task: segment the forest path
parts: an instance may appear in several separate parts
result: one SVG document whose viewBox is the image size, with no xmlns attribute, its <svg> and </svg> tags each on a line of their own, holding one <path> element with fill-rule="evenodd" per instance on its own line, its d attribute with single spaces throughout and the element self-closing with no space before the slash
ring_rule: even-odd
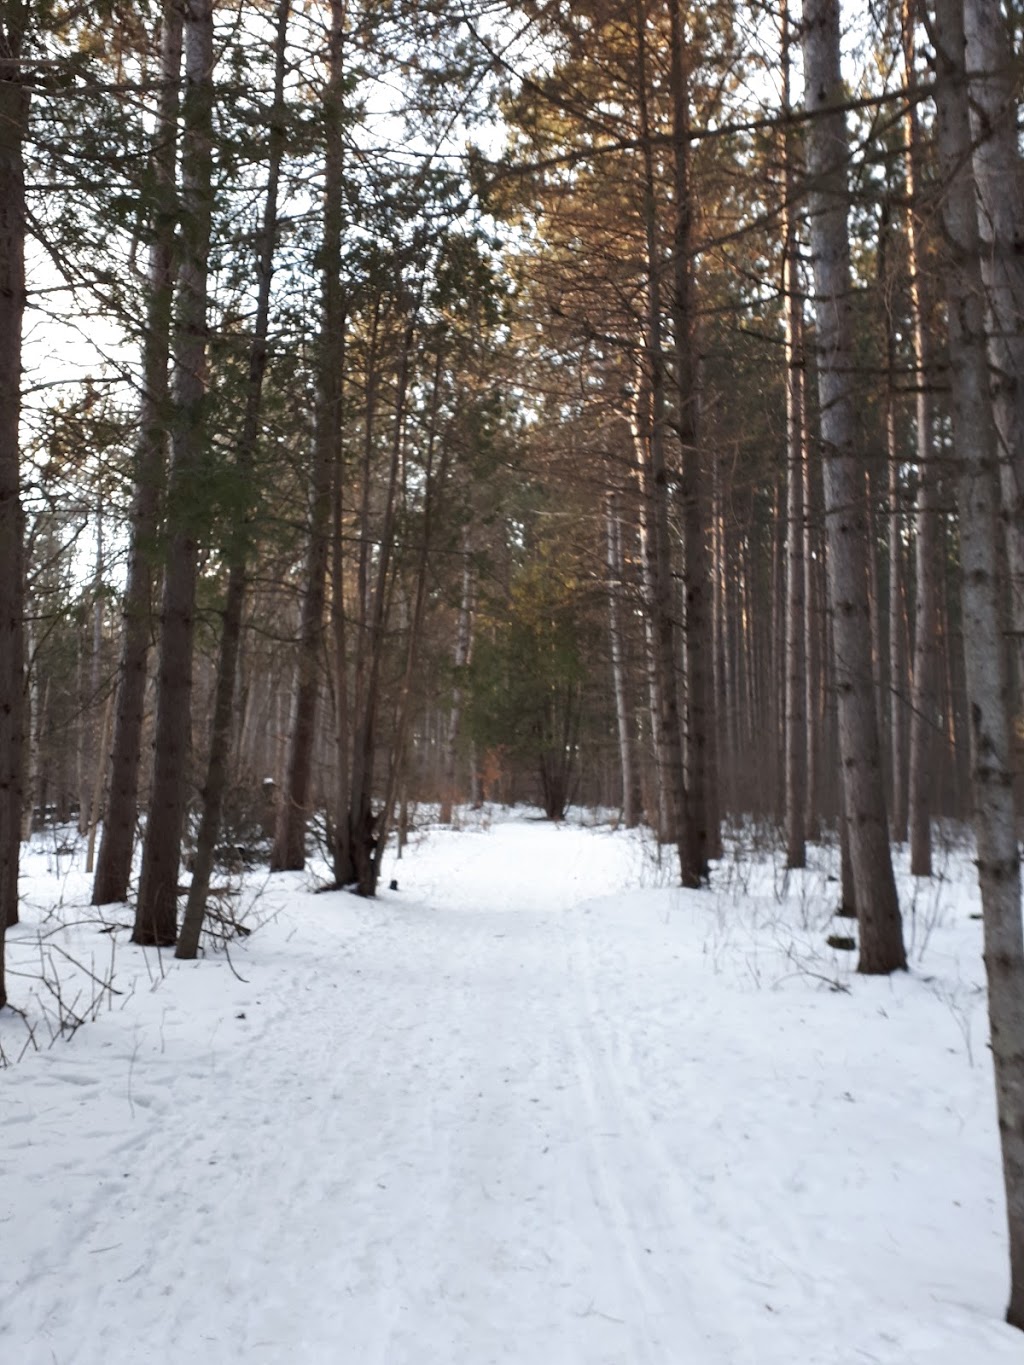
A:
<svg viewBox="0 0 1024 1365">
<path fill-rule="evenodd" d="M 66 1130 L 48 1214 L 57 1224 L 49 1258 L 34 1257 L 20 1277 L 18 1324 L 36 1323 L 35 1360 L 126 1360 L 126 1323 L 150 1323 L 152 1335 L 138 1342 L 139 1361 L 351 1362 L 356 1365 L 483 1365 L 491 1361 L 655 1365 L 724 1360 L 701 1327 L 687 1285 L 701 1238 L 674 1223 L 679 1205 L 666 1202 L 665 1178 L 682 1183 L 653 1141 L 650 1115 L 625 1086 L 596 1019 L 602 1009 L 579 902 L 635 876 L 615 842 L 567 829 L 510 824 L 459 840 L 459 857 L 376 903 L 325 895 L 290 905 L 278 879 L 271 887 L 292 923 L 280 960 L 236 961 L 249 985 L 224 976 L 231 1003 L 214 1021 L 195 1018 L 176 981 L 161 985 L 158 1035 L 138 1034 L 114 1073 L 119 1091 L 96 1113 L 100 1076 L 80 1048 L 63 1049 L 53 1077 L 75 1101 L 84 1147 Z M 70 1263 L 99 1257 L 105 1270 L 104 1287 L 87 1305 L 59 1292 Z M 80 1345 L 69 1358 L 60 1349 L 73 1329 Z M 404 886 L 413 863 L 393 866 Z M 34 1116 L 55 1137 L 52 1115 Z"/>
<path fill-rule="evenodd" d="M 264 899 L 279 915 L 234 957 L 241 982 L 221 959 L 178 966 L 76 1039 L 28 1061 L 33 1083 L 4 1094 L 4 1176 L 28 1183 L 35 1220 L 4 1229 L 6 1293 L 0 1298 L 0 1358 L 24 1365 L 227 1365 L 847 1365 L 863 1360 L 910 1365 L 975 1365 L 940 1321 L 907 1336 L 898 1291 L 899 1239 L 865 1193 L 865 1170 L 898 1110 L 925 1105 L 918 1095 L 883 1096 L 848 1134 L 849 1091 L 861 1100 L 876 1056 L 870 1025 L 858 1024 L 865 1071 L 838 1066 L 815 1025 L 854 1030 L 848 998 L 804 993 L 795 1001 L 742 978 L 721 902 L 708 894 L 625 890 L 655 875 L 635 844 L 608 833 L 511 821 L 486 833 L 436 834 L 387 871 L 402 887 L 372 903 L 337 894 L 311 896 L 300 877 L 273 878 Z M 892 1227 L 929 1197 L 913 1180 L 913 1159 L 871 1186 Z M 904 1123 L 893 1164 L 919 1139 Z"/>
</svg>

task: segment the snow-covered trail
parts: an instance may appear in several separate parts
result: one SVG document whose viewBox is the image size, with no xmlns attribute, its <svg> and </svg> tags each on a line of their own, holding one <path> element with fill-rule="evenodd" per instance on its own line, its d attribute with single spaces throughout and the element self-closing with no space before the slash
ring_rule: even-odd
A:
<svg viewBox="0 0 1024 1365">
<path fill-rule="evenodd" d="M 942 1284 L 942 1248 L 935 1248 L 937 1293 L 955 1298 L 915 1317 L 889 1282 L 906 1251 L 901 1222 L 926 1178 L 902 1146 L 916 1140 L 913 1116 L 902 1124 L 880 1187 L 866 1197 L 866 1166 L 883 1125 L 918 1097 L 867 1094 L 876 1040 L 866 1027 L 837 1075 L 814 1024 L 850 1002 L 806 993 L 799 1002 L 804 1028 L 789 1035 L 793 1000 L 724 988 L 708 952 L 719 930 L 707 902 L 676 891 L 621 894 L 638 873 L 636 855 L 610 834 L 509 822 L 486 834 L 438 837 L 396 868 L 402 889 L 375 902 L 303 893 L 297 878 L 272 884 L 281 914 L 238 961 L 242 983 L 221 962 L 179 967 L 126 1019 L 115 1015 L 90 1026 L 74 1044 L 31 1059 L 32 1081 L 3 1094 L 4 1181 L 17 1178 L 34 1223 L 3 1228 L 0 1358 L 30 1365 L 208 1362 L 390 1365 L 841 1365 L 864 1360 L 903 1365 L 1000 1365 L 1017 1340 L 970 1308 L 972 1286 Z M 956 1236 L 956 1194 L 943 1171 L 942 1206 L 929 1232 Z M 866 1100 L 868 1122 L 845 1133 L 843 1110 Z M 998 1246 L 977 1273 L 998 1274 Z M 892 1218 L 875 1228 L 880 1208 L 895 1201 Z"/>
</svg>

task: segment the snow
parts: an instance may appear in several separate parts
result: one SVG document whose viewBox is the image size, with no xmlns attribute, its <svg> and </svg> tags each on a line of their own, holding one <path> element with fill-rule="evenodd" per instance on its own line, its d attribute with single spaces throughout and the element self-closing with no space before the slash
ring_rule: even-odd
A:
<svg viewBox="0 0 1024 1365">
<path fill-rule="evenodd" d="M 126 930 L 103 934 L 78 857 L 36 844 L 25 862 L 26 923 L 10 932 L 9 962 L 17 972 L 63 974 L 66 1000 L 89 1019 L 69 1039 L 50 1037 L 58 1007 L 39 981 L 12 975 L 12 997 L 28 1017 L 0 1016 L 0 1043 L 11 1066 L 0 1074 L 0 1221 L 3 1231 L 0 1360 L 35 1365 L 223 1363 L 337 1365 L 1020 1365 L 1024 1343 L 1004 1322 L 1007 1249 L 970 853 L 951 849 L 941 879 L 915 887 L 903 868 L 900 882 L 914 940 L 912 973 L 886 980 L 857 979 L 849 956 L 828 950 L 831 859 L 787 878 L 769 853 L 735 849 L 706 893 L 674 889 L 640 837 L 599 827 L 555 826 L 519 815 L 456 832 L 431 829 L 385 870 L 400 886 L 369 903 L 343 893 L 315 894 L 312 876 L 249 877 L 239 897 L 255 933 L 190 965 L 129 945 Z M 117 997 L 102 991 L 112 963 Z"/>
</svg>

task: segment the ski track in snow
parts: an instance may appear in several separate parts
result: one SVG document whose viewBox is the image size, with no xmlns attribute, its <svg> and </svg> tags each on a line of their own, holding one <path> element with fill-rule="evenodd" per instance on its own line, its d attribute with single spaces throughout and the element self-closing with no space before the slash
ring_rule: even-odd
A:
<svg viewBox="0 0 1024 1365">
<path fill-rule="evenodd" d="M 860 1001 L 801 981 L 793 990 L 766 990 L 722 898 L 673 890 L 629 891 L 640 868 L 634 844 L 607 833 L 509 821 L 486 833 L 436 834 L 396 867 L 402 890 L 373 901 L 307 894 L 299 877 L 275 878 L 267 894 L 281 914 L 234 957 L 244 983 L 219 959 L 174 967 L 115 1012 L 0 1077 L 1 1361 L 29 1365 L 174 1365 L 184 1361 L 364 1365 L 993 1365 L 1024 1359 L 1019 1336 L 998 1322 L 1005 1275 L 991 1113 L 973 1111 L 992 1083 L 987 1068 L 950 1063 L 954 1094 L 930 1077 L 927 1055 L 957 1051 L 958 1025 L 919 982 L 863 983 Z"/>
</svg>

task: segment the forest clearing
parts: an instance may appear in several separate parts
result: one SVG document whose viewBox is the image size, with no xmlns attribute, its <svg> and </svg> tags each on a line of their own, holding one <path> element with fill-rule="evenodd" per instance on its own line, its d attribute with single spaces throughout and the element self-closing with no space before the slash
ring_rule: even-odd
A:
<svg viewBox="0 0 1024 1365">
<path fill-rule="evenodd" d="M 245 878 L 238 889 L 254 934 L 197 965 L 130 945 L 127 919 L 90 908 L 80 858 L 56 860 L 41 842 L 27 859 L 26 923 L 11 936 L 12 967 L 38 972 L 41 944 L 117 975 L 94 1021 L 49 1045 L 53 999 L 36 984 L 28 1011 L 39 1045 L 3 1076 L 5 1265 L 0 1352 L 20 1365 L 210 1362 L 326 1365 L 998 1365 L 1020 1361 L 1019 1333 L 1002 1323 L 1005 1283 L 1003 1215 L 973 869 L 962 845 L 943 851 L 940 879 L 916 900 L 911 973 L 883 979 L 855 975 L 850 956 L 825 947 L 836 897 L 835 858 L 816 853 L 808 870 L 786 875 L 778 856 L 735 846 L 705 893 L 678 889 L 638 834 L 543 821 L 499 809 L 457 831 L 427 828 L 391 866 L 401 888 L 372 900 L 311 889 L 320 873 Z M 26 1042 L 23 1021 L 1 1016 L 0 1039 L 9 1060 Z M 75 972 L 55 950 L 49 962 L 69 983 Z"/>
</svg>

